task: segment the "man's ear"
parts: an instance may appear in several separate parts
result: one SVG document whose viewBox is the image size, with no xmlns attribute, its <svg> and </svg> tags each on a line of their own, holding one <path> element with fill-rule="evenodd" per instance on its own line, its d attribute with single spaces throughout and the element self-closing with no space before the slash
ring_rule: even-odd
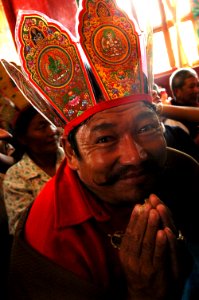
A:
<svg viewBox="0 0 199 300">
<path fill-rule="evenodd" d="M 67 163 L 70 168 L 74 170 L 78 170 L 78 168 L 79 164 L 78 159 L 71 145 L 66 137 L 62 137 L 61 139 L 61 143 L 63 147 L 67 160 Z"/>
</svg>

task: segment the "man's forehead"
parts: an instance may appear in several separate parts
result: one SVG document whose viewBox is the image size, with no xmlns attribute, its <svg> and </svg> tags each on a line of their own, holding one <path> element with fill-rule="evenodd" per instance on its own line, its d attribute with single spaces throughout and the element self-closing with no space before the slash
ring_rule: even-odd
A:
<svg viewBox="0 0 199 300">
<path fill-rule="evenodd" d="M 109 108 L 96 113 L 89 119 L 96 119 L 102 117 L 106 117 L 106 115 L 112 115 L 114 116 L 120 113 L 127 112 L 130 110 L 132 110 L 136 111 L 140 109 L 147 109 L 147 106 L 145 102 L 143 101 L 135 101 L 137 102 L 133 102 Z"/>
<path fill-rule="evenodd" d="M 134 102 L 136 103 L 125 104 L 127 105 L 122 105 L 96 113 L 96 114 L 89 118 L 84 125 L 88 126 L 90 129 L 94 131 L 100 129 L 107 129 L 111 127 L 111 126 L 115 126 L 120 124 L 121 118 L 123 116 L 127 117 L 126 121 L 128 122 L 130 118 L 138 120 L 138 119 L 142 119 L 144 117 L 152 117 L 154 114 L 154 110 L 143 102 Z"/>
<path fill-rule="evenodd" d="M 199 78 L 196 76 L 192 76 L 188 78 L 186 78 L 185 82 L 184 80 L 184 85 L 191 84 L 193 83 L 198 84 L 199 80 Z"/>
</svg>

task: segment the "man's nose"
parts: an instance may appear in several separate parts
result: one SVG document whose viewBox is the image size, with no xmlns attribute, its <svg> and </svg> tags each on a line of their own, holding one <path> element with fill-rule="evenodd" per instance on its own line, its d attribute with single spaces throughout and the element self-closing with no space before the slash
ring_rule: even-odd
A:
<svg viewBox="0 0 199 300">
<path fill-rule="evenodd" d="M 119 154 L 120 158 L 119 159 L 121 164 L 126 165 L 132 164 L 136 165 L 141 164 L 139 163 L 147 158 L 147 153 L 143 147 L 136 142 L 130 134 L 126 134 L 125 136 L 121 138 L 119 146 Z"/>
<path fill-rule="evenodd" d="M 57 127 L 53 126 L 55 125 L 49 124 L 48 129 L 48 134 L 51 135 L 58 135 L 58 131 Z"/>
<path fill-rule="evenodd" d="M 195 92 L 198 93 L 199 93 L 199 84 L 195 86 Z"/>
</svg>

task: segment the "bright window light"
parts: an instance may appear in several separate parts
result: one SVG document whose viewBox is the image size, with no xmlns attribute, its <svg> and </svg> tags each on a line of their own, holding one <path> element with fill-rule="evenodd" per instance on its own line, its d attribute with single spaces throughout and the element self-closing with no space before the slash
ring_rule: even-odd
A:
<svg viewBox="0 0 199 300">
<path fill-rule="evenodd" d="M 191 21 L 187 21 L 187 22 L 180 23 L 180 36 L 181 38 L 184 51 L 188 59 L 188 61 L 190 65 L 197 61 L 198 59 L 198 52 L 195 34 L 194 35 L 194 30 L 193 25 Z"/>
<path fill-rule="evenodd" d="M 14 62 L 18 64 L 19 64 L 19 60 L 18 56 L 14 43 L 9 27 L 9 26 L 6 19 L 1 1 L 0 2 L 0 59 L 5 59 L 8 61 Z"/>
<path fill-rule="evenodd" d="M 166 49 L 165 41 L 164 36 L 162 32 L 157 32 L 159 33 L 154 34 L 153 39 L 153 70 L 154 74 L 156 74 L 164 72 L 170 70 L 171 68 L 168 56 Z"/>
<path fill-rule="evenodd" d="M 133 6 L 136 10 L 137 16 L 140 23 L 140 28 L 145 31 L 146 25 L 154 29 L 153 40 L 153 64 L 154 74 L 159 74 L 171 70 L 171 67 L 169 59 L 169 54 L 171 57 L 171 53 L 167 53 L 168 40 L 164 41 L 167 34 L 163 35 L 163 29 L 165 32 L 165 26 L 163 28 L 160 10 L 160 4 L 162 4 L 164 8 L 166 16 L 165 24 L 169 26 L 166 28 L 168 36 L 170 36 L 174 58 L 174 67 L 180 67 L 179 50 L 179 45 L 177 40 L 176 29 L 172 22 L 175 21 L 174 15 L 172 15 L 174 4 L 177 5 L 176 16 L 176 20 L 178 25 L 180 38 L 185 56 L 186 56 L 186 63 L 191 66 L 199 64 L 198 42 L 196 39 L 191 11 L 191 0 L 116 0 L 119 7 L 120 7 L 127 13 L 131 15 L 133 11 Z M 2 1 L 0 0 L 0 59 L 3 58 L 9 61 L 12 61 L 20 65 L 19 60 L 15 46 L 3 8 Z M 186 21 L 181 19 L 186 15 Z M 172 57 L 170 59 L 173 63 Z"/>
</svg>

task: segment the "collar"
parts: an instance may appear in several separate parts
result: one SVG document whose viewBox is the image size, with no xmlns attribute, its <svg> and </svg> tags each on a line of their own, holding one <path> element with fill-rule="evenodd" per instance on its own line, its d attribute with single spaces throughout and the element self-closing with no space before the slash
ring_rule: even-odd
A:
<svg viewBox="0 0 199 300">
<path fill-rule="evenodd" d="M 79 179 L 75 171 L 74 171 L 69 168 L 65 159 L 62 163 L 54 179 L 54 192 L 55 216 L 55 226 L 58 230 L 58 228 L 67 227 L 80 224 L 88 220 L 88 219 L 95 218 L 97 221 L 102 222 L 109 220 L 110 218 L 103 207 L 103 203 L 97 200 L 87 189 Z"/>
<path fill-rule="evenodd" d="M 49 178 L 48 179 L 52 178 L 44 171 L 31 159 L 27 153 L 24 153 L 23 157 L 22 158 L 19 162 L 21 164 L 25 165 L 26 172 L 24 172 L 24 176 L 27 180 L 30 179 L 35 178 L 39 176 L 41 177 L 42 176 Z M 57 153 L 56 170 L 59 167 L 65 156 L 64 153 L 63 149 L 60 147 L 59 146 Z"/>
</svg>

